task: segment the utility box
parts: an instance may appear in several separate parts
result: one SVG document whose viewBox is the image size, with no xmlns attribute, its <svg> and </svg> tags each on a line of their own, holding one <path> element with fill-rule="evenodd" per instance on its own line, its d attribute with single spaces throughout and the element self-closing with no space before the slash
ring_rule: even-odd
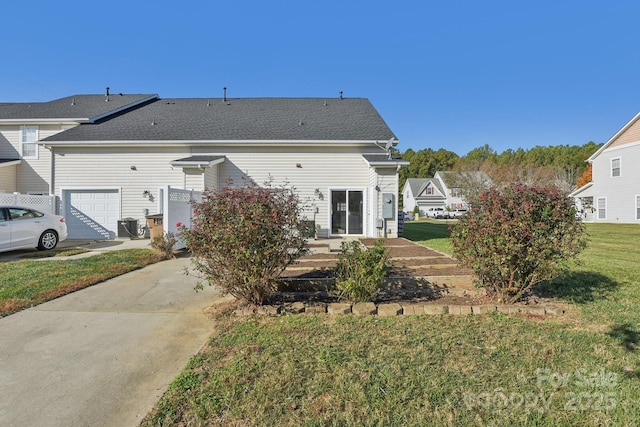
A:
<svg viewBox="0 0 640 427">
<path fill-rule="evenodd" d="M 149 231 L 150 238 L 152 241 L 157 237 L 162 238 L 164 233 L 163 224 L 163 214 L 155 214 L 146 216 L 147 224 Z"/>
<path fill-rule="evenodd" d="M 128 237 L 133 239 L 138 237 L 138 220 L 133 218 L 126 218 L 118 221 L 118 238 L 124 238 Z"/>
<path fill-rule="evenodd" d="M 395 212 L 394 205 L 395 207 L 394 193 L 383 193 L 382 196 L 383 197 L 382 204 L 382 215 L 384 219 L 395 219 Z"/>
</svg>

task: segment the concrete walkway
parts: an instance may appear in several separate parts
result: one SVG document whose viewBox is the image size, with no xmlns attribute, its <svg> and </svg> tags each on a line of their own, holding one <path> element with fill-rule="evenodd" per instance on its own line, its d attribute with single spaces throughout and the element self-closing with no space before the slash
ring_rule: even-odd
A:
<svg viewBox="0 0 640 427">
<path fill-rule="evenodd" d="M 205 286 L 204 291 L 195 293 L 196 277 L 183 275 L 183 268 L 190 265 L 189 258 L 181 258 L 152 265 L 16 314 L 0 319 L 0 426 L 136 426 L 158 399 L 190 358 L 202 348 L 212 331 L 213 323 L 203 311 L 221 296 L 215 288 Z"/>
</svg>

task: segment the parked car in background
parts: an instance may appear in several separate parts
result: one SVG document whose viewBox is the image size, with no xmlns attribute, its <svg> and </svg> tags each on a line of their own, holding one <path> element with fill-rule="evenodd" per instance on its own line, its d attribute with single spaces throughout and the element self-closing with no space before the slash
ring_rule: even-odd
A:
<svg viewBox="0 0 640 427">
<path fill-rule="evenodd" d="M 466 214 L 467 210 L 468 209 L 460 208 L 459 209 L 455 209 L 450 212 L 450 216 L 453 218 L 458 218 Z"/>
<path fill-rule="evenodd" d="M 427 209 L 426 213 L 427 217 L 432 218 L 438 219 L 443 218 L 448 218 L 448 212 L 442 207 L 431 207 Z"/>
<path fill-rule="evenodd" d="M 403 213 L 403 217 L 405 221 L 413 221 L 414 219 L 414 217 L 412 213 L 405 212 L 401 212 Z"/>
<path fill-rule="evenodd" d="M 30 208 L 15 206 L 0 206 L 0 252 L 12 250 L 31 248 L 36 248 L 40 250 L 50 250 L 55 248 L 59 242 L 67 239 L 67 229 L 65 221 L 62 216 L 41 212 Z"/>
</svg>

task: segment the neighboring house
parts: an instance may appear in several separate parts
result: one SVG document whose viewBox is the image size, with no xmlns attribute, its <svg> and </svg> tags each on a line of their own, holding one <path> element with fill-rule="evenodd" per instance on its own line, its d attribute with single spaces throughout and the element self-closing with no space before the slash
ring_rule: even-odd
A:
<svg viewBox="0 0 640 427">
<path fill-rule="evenodd" d="M 571 193 L 575 199 L 577 208 L 585 221 L 617 223 L 640 223 L 640 112 L 587 160 L 592 164 L 592 181 Z"/>
<path fill-rule="evenodd" d="M 459 208 L 466 208 L 467 204 L 457 180 L 460 174 L 456 172 L 448 171 L 437 171 L 433 178 L 408 178 L 402 191 L 403 199 L 403 210 L 406 212 L 413 212 L 416 205 L 419 207 L 420 214 L 424 215 L 428 208 L 435 207 L 441 207 L 447 210 L 451 210 Z"/>
<path fill-rule="evenodd" d="M 403 197 L 403 210 L 406 212 L 414 212 L 415 207 L 417 206 L 422 217 L 430 207 L 444 207 L 446 203 L 445 191 L 437 180 L 433 178 L 408 178 L 402 191 Z"/>
<path fill-rule="evenodd" d="M 116 236 L 118 220 L 128 217 L 144 221 L 145 215 L 157 213 L 162 188 L 167 186 L 197 190 L 215 190 L 230 180 L 237 186 L 246 178 L 260 184 L 271 178 L 278 184 L 287 182 L 297 190 L 306 207 L 306 219 L 315 222 L 318 237 L 350 235 L 376 237 L 397 235 L 398 169 L 409 162 L 389 156 L 388 147 L 397 144 L 397 138 L 367 99 L 333 98 L 162 99 L 155 95 L 81 95 L 41 104 L 2 104 L 0 111 L 0 169 L 13 168 L 15 182 L 0 191 L 37 192 L 57 195 L 72 238 L 107 238 Z M 38 105 L 32 115 L 28 106 Z"/>
</svg>

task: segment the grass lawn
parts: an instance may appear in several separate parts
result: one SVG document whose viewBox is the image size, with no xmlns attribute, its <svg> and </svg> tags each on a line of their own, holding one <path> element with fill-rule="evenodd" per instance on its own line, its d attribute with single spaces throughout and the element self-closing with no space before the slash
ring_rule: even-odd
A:
<svg viewBox="0 0 640 427">
<path fill-rule="evenodd" d="M 455 317 L 443 316 L 409 316 L 389 318 L 345 316 L 341 317 L 299 315 L 273 318 L 223 318 L 218 321 L 217 330 L 207 346 L 189 362 L 142 425 L 210 425 L 243 426 L 247 425 L 312 426 L 535 425 L 564 426 L 637 425 L 640 421 L 640 360 L 637 343 L 640 338 L 640 270 L 635 263 L 640 257 L 640 227 L 635 225 L 589 225 L 592 246 L 581 256 L 584 265 L 574 268 L 568 275 L 545 287 L 544 291 L 575 305 L 575 315 L 546 319 L 497 315 Z M 423 221 L 408 224 L 407 235 L 424 242 L 441 241 L 446 249 L 446 224 Z"/>
<path fill-rule="evenodd" d="M 0 263 L 0 317 L 5 316 L 103 281 L 159 261 L 164 258 L 158 251 L 147 249 L 131 249 L 109 252 L 85 258 L 69 260 L 48 260 L 44 261 L 28 260 Z"/>
</svg>

